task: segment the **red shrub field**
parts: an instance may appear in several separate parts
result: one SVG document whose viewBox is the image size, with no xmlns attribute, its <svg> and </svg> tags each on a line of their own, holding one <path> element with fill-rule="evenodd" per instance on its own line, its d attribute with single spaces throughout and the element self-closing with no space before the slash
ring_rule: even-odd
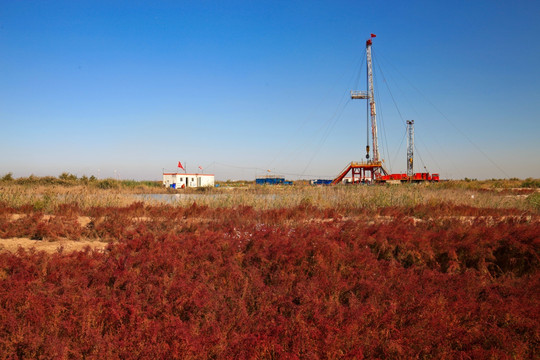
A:
<svg viewBox="0 0 540 360">
<path fill-rule="evenodd" d="M 81 358 L 104 359 L 347 359 L 380 358 L 537 359 L 540 355 L 540 223 L 538 215 L 505 209 L 484 209 L 450 205 L 368 209 L 322 209 L 308 205 L 274 210 L 261 210 L 249 207 L 219 208 L 200 206 L 152 206 L 136 203 L 127 207 L 100 207 L 81 209 L 76 205 L 64 204 L 46 216 L 30 207 L 15 208 L 0 204 L 0 238 L 24 237 L 43 241 L 95 239 L 109 243 L 107 249 L 49 253 L 20 249 L 15 253 L 0 251 L 0 357 L 7 359 L 60 359 Z"/>
</svg>

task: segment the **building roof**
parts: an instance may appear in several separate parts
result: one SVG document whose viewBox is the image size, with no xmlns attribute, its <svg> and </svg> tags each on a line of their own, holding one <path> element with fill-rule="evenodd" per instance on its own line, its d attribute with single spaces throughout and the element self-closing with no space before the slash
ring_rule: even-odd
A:
<svg viewBox="0 0 540 360">
<path fill-rule="evenodd" d="M 163 175 L 175 175 L 192 176 L 214 176 L 214 174 L 206 174 L 194 173 L 196 174 L 190 173 L 163 173 Z"/>
</svg>

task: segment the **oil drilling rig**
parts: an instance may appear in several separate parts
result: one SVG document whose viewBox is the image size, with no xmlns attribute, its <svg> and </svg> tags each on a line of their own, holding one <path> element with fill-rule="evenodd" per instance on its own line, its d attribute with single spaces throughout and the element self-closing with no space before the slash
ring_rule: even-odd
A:
<svg viewBox="0 0 540 360">
<path fill-rule="evenodd" d="M 340 183 L 344 180 L 347 174 L 351 171 L 350 183 L 356 184 L 361 183 L 409 182 L 434 181 L 439 181 L 439 175 L 426 173 L 413 173 L 414 126 L 414 120 L 407 120 L 408 145 L 407 150 L 407 174 L 389 174 L 384 165 L 379 153 L 377 128 L 376 107 L 374 90 L 371 47 L 376 34 L 371 34 L 369 39 L 366 41 L 367 85 L 367 91 L 351 90 L 350 95 L 352 99 L 363 99 L 367 100 L 368 112 L 366 138 L 366 160 L 359 162 L 354 161 L 348 164 L 331 183 L 333 185 Z M 370 131 L 371 133 L 371 143 L 372 145 L 370 149 Z"/>
</svg>

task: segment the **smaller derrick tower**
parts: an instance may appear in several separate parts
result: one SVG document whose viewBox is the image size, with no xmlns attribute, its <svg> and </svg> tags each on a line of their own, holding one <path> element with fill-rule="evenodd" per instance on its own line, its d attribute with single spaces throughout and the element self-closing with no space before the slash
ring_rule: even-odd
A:
<svg viewBox="0 0 540 360">
<path fill-rule="evenodd" d="M 407 132 L 408 136 L 407 141 L 407 177 L 412 178 L 414 174 L 413 166 L 413 162 L 414 140 L 414 120 L 408 120 L 406 121 L 407 127 Z"/>
</svg>

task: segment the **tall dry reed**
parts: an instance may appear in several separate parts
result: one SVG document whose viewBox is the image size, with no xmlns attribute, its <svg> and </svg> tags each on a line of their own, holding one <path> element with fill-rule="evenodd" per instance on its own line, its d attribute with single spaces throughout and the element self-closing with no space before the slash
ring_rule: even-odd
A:
<svg viewBox="0 0 540 360">
<path fill-rule="evenodd" d="M 366 208 L 370 209 L 382 207 L 412 207 L 424 204 L 436 206 L 440 204 L 451 204 L 481 208 L 511 208 L 527 211 L 539 211 L 535 203 L 527 199 L 535 194 L 528 195 L 487 191 L 479 189 L 444 188 L 438 186 L 422 185 L 333 186 L 316 187 L 306 186 L 250 186 L 242 188 L 214 188 L 202 190 L 193 189 L 176 191 L 165 190 L 146 192 L 142 189 L 100 189 L 80 185 L 67 187 L 54 185 L 30 187 L 12 184 L 8 185 L 2 184 L 0 188 L 0 202 L 16 207 L 27 205 L 46 211 L 52 210 L 60 204 L 75 203 L 82 208 L 98 206 L 125 206 L 138 201 L 142 201 L 149 204 L 167 203 L 180 206 L 190 205 L 195 202 L 200 205 L 206 205 L 212 207 L 226 207 L 243 205 L 261 209 L 283 208 L 302 205 L 311 205 L 321 208 Z M 153 195 L 160 192 L 165 194 Z"/>
</svg>

